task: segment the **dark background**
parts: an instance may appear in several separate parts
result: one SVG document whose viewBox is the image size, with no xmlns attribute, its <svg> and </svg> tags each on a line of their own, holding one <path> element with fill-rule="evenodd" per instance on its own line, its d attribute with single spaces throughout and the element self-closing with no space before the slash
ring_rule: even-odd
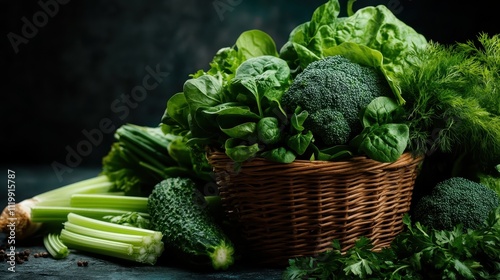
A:
<svg viewBox="0 0 500 280">
<path fill-rule="evenodd" d="M 1 133 L 4 153 L 0 163 L 8 168 L 19 164 L 49 166 L 55 162 L 64 164 L 69 149 L 76 149 L 77 145 L 87 139 L 83 132 L 99 129 L 100 121 L 107 117 L 116 128 L 125 123 L 152 126 L 158 125 L 168 99 L 173 93 L 179 92 L 188 75 L 208 66 L 209 61 L 218 49 L 232 45 L 242 31 L 257 28 L 269 33 L 275 40 L 279 49 L 295 26 L 310 19 L 313 10 L 326 1 L 254 0 L 196 0 L 105 1 L 93 0 L 81 1 L 44 0 L 40 1 L 3 1 L 0 10 L 2 37 L 1 63 L 2 119 L 4 127 Z M 382 1 L 359 0 L 355 4 L 355 9 L 370 5 L 385 4 L 402 20 L 429 39 L 445 44 L 475 39 L 479 32 L 500 33 L 494 8 L 486 6 L 460 5 L 453 1 L 386 0 Z M 111 107 L 124 95 L 129 95 L 135 86 L 142 85 L 143 79 L 148 73 L 146 66 L 169 74 L 134 108 L 118 112 Z M 21 35 L 27 19 L 32 24 L 35 16 L 44 10 L 40 3 L 58 3 L 57 8 L 51 7 L 54 12 L 27 42 L 19 44 L 17 53 L 9 39 L 9 34 Z M 102 139 L 77 166 L 98 166 L 113 141 L 113 133 L 102 133 Z M 216 6 L 222 10 L 224 3 L 228 9 L 217 11 Z M 341 1 L 341 7 L 345 9 L 345 1 Z"/>
</svg>

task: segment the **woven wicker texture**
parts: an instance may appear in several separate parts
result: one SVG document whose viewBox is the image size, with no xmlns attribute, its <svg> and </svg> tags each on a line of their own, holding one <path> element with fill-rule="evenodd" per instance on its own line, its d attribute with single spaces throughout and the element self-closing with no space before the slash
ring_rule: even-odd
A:
<svg viewBox="0 0 500 280">
<path fill-rule="evenodd" d="M 262 263 L 277 265 L 287 265 L 289 257 L 310 256 L 331 249 L 331 241 L 338 238 L 344 250 L 353 246 L 355 241 L 362 236 L 371 238 L 376 249 L 388 246 L 394 237 L 403 230 L 402 215 L 409 211 L 414 184 L 422 158 L 415 158 L 409 153 L 403 154 L 400 159 L 393 163 L 382 163 L 362 157 L 355 157 L 347 161 L 339 162 L 314 161 L 298 160 L 290 164 L 281 164 L 258 158 L 245 162 L 237 171 L 234 164 L 223 152 L 208 153 L 208 159 L 214 170 L 224 208 L 228 216 L 240 229 L 242 238 L 248 246 L 247 250 Z"/>
</svg>

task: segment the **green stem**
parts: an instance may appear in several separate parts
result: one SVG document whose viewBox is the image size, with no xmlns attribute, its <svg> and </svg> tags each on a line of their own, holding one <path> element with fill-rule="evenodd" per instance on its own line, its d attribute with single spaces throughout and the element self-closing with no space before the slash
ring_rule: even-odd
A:
<svg viewBox="0 0 500 280">
<path fill-rule="evenodd" d="M 132 260 L 136 261 L 136 256 L 133 255 L 133 245 L 122 242 L 113 241 L 90 237 L 80 234 L 69 231 L 62 228 L 60 237 L 62 242 L 71 248 L 84 251 L 125 259 Z"/>
<path fill-rule="evenodd" d="M 157 259 L 163 252 L 164 246 L 161 232 L 128 226 L 124 226 L 94 219 L 73 213 L 67 215 L 67 222 L 64 223 L 64 229 L 61 230 L 61 239 L 68 247 L 80 250 L 134 261 L 144 263 L 155 264 Z"/>
<path fill-rule="evenodd" d="M 110 191 L 114 184 L 114 183 L 110 181 L 108 177 L 104 175 L 100 175 L 95 177 L 94 177 L 80 181 L 61 187 L 46 192 L 35 196 L 33 198 L 41 202 L 54 201 L 62 201 L 66 198 L 69 202 L 71 195 L 78 193 L 104 193 Z"/>
<path fill-rule="evenodd" d="M 62 243 L 58 234 L 53 233 L 49 233 L 45 235 L 43 239 L 43 243 L 46 249 L 53 258 L 57 259 L 61 259 L 66 257 L 69 255 L 69 251 L 67 246 Z"/>
<path fill-rule="evenodd" d="M 356 0 L 348 0 L 347 5 L 347 14 L 348 16 L 352 16 L 354 14 L 353 9 L 353 5 L 355 1 L 356 3 Z"/>
<path fill-rule="evenodd" d="M 121 240 L 119 241 L 141 247 L 145 246 L 149 246 L 152 242 L 152 238 L 148 236 L 135 235 L 131 234 L 125 234 L 112 232 L 90 228 L 82 226 L 68 222 L 64 222 L 64 229 L 75 233 L 91 237 L 113 241 L 116 240 Z"/>
<path fill-rule="evenodd" d="M 101 219 L 105 216 L 110 216 L 108 215 L 116 216 L 126 214 L 130 212 L 126 210 L 108 209 L 100 208 L 80 208 L 76 207 L 54 206 L 34 206 L 31 210 L 31 221 L 35 223 L 54 222 L 63 222 L 67 220 L 68 214 L 73 213 L 86 216 L 92 218 Z M 149 213 L 138 213 L 145 218 L 149 218 Z"/>
<path fill-rule="evenodd" d="M 121 196 L 102 194 L 76 194 L 71 196 L 70 203 L 70 207 L 85 208 L 97 208 L 114 209 L 133 212 L 139 212 L 148 213 L 148 197 L 130 196 Z"/>
<path fill-rule="evenodd" d="M 98 229 L 110 232 L 127 234 L 131 234 L 145 236 L 153 236 L 155 240 L 162 240 L 162 235 L 160 232 L 147 229 L 116 224 L 100 220 L 94 219 L 74 213 L 69 213 L 67 216 L 67 221 L 71 223 L 94 229 Z"/>
</svg>

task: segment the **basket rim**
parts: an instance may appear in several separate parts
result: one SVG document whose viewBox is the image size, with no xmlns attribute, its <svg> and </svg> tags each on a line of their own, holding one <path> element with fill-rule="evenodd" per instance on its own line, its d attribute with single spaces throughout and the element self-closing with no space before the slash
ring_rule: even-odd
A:
<svg viewBox="0 0 500 280">
<path fill-rule="evenodd" d="M 382 167 L 389 166 L 394 167 L 416 162 L 423 161 L 425 157 L 424 155 L 416 155 L 411 152 L 404 152 L 396 161 L 390 162 L 383 162 L 372 159 L 364 155 L 357 155 L 346 159 L 329 161 L 323 160 L 315 160 L 297 159 L 290 163 L 282 163 L 273 161 L 260 157 L 255 157 L 242 162 L 241 163 L 242 166 L 254 163 L 264 163 L 270 165 L 284 165 L 292 167 L 303 166 L 309 166 L 313 165 L 317 166 L 350 164 L 357 163 L 363 163 L 364 165 Z M 206 153 L 207 159 L 224 158 L 226 161 L 235 162 L 227 156 L 224 151 L 217 150 L 211 150 Z"/>
</svg>

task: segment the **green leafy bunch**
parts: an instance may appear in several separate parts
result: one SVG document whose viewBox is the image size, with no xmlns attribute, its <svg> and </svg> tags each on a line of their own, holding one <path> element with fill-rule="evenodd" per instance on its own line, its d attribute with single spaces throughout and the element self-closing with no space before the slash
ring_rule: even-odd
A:
<svg viewBox="0 0 500 280">
<path fill-rule="evenodd" d="M 430 155 L 435 152 L 454 154 L 456 158 L 463 157 L 462 163 L 470 162 L 481 170 L 496 165 L 500 156 L 500 35 L 489 36 L 483 33 L 478 36 L 478 43 L 471 42 L 461 43 L 446 46 L 438 43 L 430 43 L 428 47 L 413 54 L 409 57 L 414 63 L 405 68 L 404 74 L 400 73 L 397 77 L 405 99 L 407 103 L 405 107 L 407 111 L 410 128 L 410 149 L 415 152 Z"/>
<path fill-rule="evenodd" d="M 427 44 L 424 37 L 398 19 L 385 6 L 367 7 L 352 13 L 352 0 L 347 8 L 351 11 L 348 17 L 339 18 L 340 6 L 338 0 L 329 0 L 315 10 L 310 20 L 299 25 L 293 29 L 287 42 L 278 51 L 272 38 L 261 30 L 249 30 L 241 33 L 233 46 L 221 48 L 215 55 L 210 63 L 208 70 L 198 70 L 184 83 L 182 91 L 171 96 L 167 102 L 166 110 L 160 122 L 171 131 L 185 131 L 191 146 L 204 147 L 223 151 L 236 162 L 241 162 L 257 157 L 261 157 L 282 163 L 289 163 L 298 159 L 317 160 L 331 160 L 351 156 L 352 152 L 344 146 L 336 147 L 317 147 L 313 144 L 318 136 L 304 126 L 304 122 L 310 114 L 295 108 L 285 111 L 281 103 L 281 97 L 290 86 L 294 78 L 310 63 L 329 56 L 347 55 L 349 59 L 378 68 L 382 72 L 394 94 L 397 104 L 405 104 L 393 73 L 400 71 L 405 62 L 406 53 Z"/>
<path fill-rule="evenodd" d="M 406 229 L 395 238 L 389 247 L 375 251 L 371 242 L 368 238 L 362 237 L 348 250 L 342 250 L 341 246 L 337 240 L 332 242 L 333 249 L 315 256 L 290 259 L 289 264 L 283 274 L 283 279 L 409 279 L 420 279 L 424 280 L 443 279 L 500 279 L 500 208 L 492 212 L 482 228 L 464 231 L 461 225 L 457 225 L 451 230 L 434 230 L 426 227 L 417 222 L 412 224 L 409 215 L 405 215 L 403 219 Z"/>
</svg>

